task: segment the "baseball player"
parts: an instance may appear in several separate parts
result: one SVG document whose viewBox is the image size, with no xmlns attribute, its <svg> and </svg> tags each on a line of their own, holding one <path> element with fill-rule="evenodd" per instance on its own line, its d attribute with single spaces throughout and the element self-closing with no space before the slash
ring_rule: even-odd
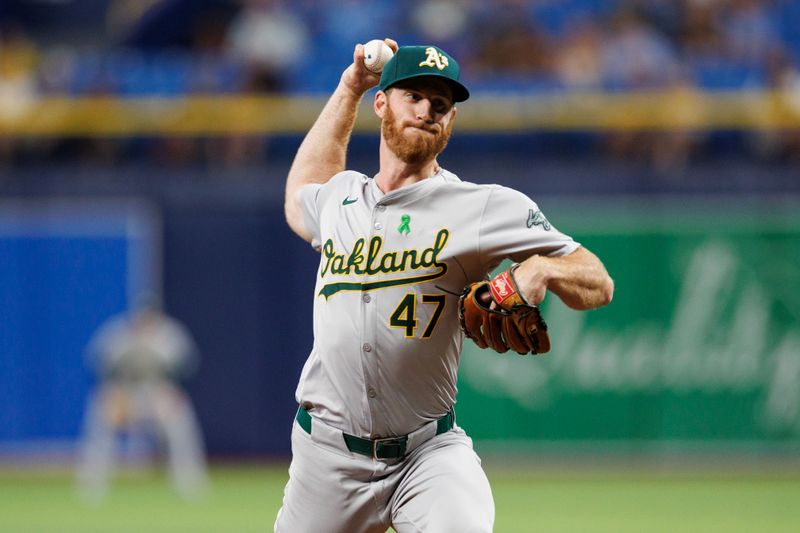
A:
<svg viewBox="0 0 800 533">
<path fill-rule="evenodd" d="M 303 369 L 296 393 L 299 406 L 292 433 L 293 457 L 275 532 L 384 532 L 391 526 L 398 532 L 481 532 L 493 530 L 494 505 L 490 486 L 469 438 L 456 422 L 457 371 L 462 343 L 474 320 L 458 315 L 465 306 L 464 287 L 478 281 L 492 296 L 482 295 L 486 307 L 473 305 L 484 325 L 469 333 L 480 344 L 502 351 L 545 351 L 535 338 L 536 326 L 517 335 L 503 309 L 534 308 L 550 290 L 575 309 L 591 309 L 610 302 L 614 285 L 597 257 L 551 225 L 531 199 L 507 187 L 466 183 L 440 166 L 436 157 L 445 148 L 457 115 L 456 105 L 470 96 L 461 81 L 459 63 L 437 46 L 398 46 L 395 41 L 385 39 L 395 53 L 378 76 L 363 66 L 363 45 L 356 44 L 352 62 L 298 150 L 286 183 L 286 215 L 289 227 L 321 253 L 315 289 L 313 349 Z M 345 169 L 345 153 L 363 93 L 377 85 L 373 108 L 381 123 L 378 172 L 371 176 Z M 486 275 L 508 257 L 519 263 L 500 280 L 485 282 Z"/>
<path fill-rule="evenodd" d="M 197 350 L 195 343 L 185 326 L 164 313 L 157 298 L 147 293 L 139 297 L 134 309 L 129 313 L 112 317 L 101 326 L 91 339 L 87 348 L 89 363 L 96 369 L 101 381 L 89 397 L 85 419 L 84 439 L 78 469 L 78 488 L 89 501 L 99 501 L 106 493 L 117 449 L 117 437 L 124 432 L 146 432 L 166 441 L 171 478 L 178 493 L 185 498 L 193 499 L 203 495 L 207 484 L 206 461 L 200 428 L 189 398 L 176 381 L 191 371 L 196 364 Z"/>
</svg>

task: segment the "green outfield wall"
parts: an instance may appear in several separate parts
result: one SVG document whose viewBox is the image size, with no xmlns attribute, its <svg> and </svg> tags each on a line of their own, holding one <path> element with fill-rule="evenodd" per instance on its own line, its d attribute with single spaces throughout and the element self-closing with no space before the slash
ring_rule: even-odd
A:
<svg viewBox="0 0 800 533">
<path fill-rule="evenodd" d="M 616 284 L 614 300 L 608 307 L 587 312 L 571 311 L 551 293 L 542 307 L 550 327 L 553 349 L 547 356 L 499 355 L 467 343 L 460 372 L 458 420 L 484 448 L 531 450 L 551 446 L 562 449 L 607 445 L 610 449 L 631 450 L 670 447 L 722 445 L 750 449 L 800 449 L 800 203 L 792 199 L 735 200 L 722 198 L 639 202 L 636 198 L 610 202 L 540 201 L 551 222 L 573 236 L 603 259 Z"/>
</svg>

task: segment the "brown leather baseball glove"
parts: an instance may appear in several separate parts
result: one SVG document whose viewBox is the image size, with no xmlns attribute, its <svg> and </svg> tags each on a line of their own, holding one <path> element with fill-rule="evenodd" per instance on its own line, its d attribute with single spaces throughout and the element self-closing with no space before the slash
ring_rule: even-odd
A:
<svg viewBox="0 0 800 533">
<path fill-rule="evenodd" d="M 522 355 L 529 354 L 544 354 L 550 350 L 550 342 L 546 324 L 543 319 L 537 306 L 527 303 L 518 288 L 513 273 L 519 264 L 515 264 L 492 280 L 476 282 L 466 286 L 459 300 L 459 318 L 461 327 L 465 334 L 481 348 L 490 347 L 498 353 L 504 353 L 510 349 Z"/>
</svg>

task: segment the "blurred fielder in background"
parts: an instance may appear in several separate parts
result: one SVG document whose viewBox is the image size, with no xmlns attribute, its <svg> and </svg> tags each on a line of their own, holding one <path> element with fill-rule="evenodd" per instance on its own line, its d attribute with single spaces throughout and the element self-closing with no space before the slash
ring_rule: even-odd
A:
<svg viewBox="0 0 800 533">
<path fill-rule="evenodd" d="M 314 306 L 314 346 L 301 375 L 296 396 L 300 404 L 292 434 L 293 458 L 276 532 L 382 532 L 391 526 L 398 532 L 491 532 L 495 510 L 490 486 L 469 438 L 455 423 L 456 381 L 464 332 L 481 346 L 524 353 L 545 353 L 549 348 L 544 322 L 512 319 L 511 310 L 535 311 L 549 289 L 575 309 L 592 309 L 610 302 L 614 284 L 596 256 L 553 227 L 529 197 L 505 187 L 464 182 L 438 164 L 437 157 L 447 144 L 456 115 L 455 103 L 468 99 L 456 60 L 434 46 L 404 46 L 385 40 L 395 52 L 379 76 L 364 67 L 364 46 L 356 45 L 351 64 L 297 152 L 286 183 L 286 216 L 291 229 L 321 252 Z M 373 177 L 345 169 L 345 156 L 359 104 L 365 92 L 380 82 L 373 109 L 381 120 L 380 171 Z M 519 263 L 488 284 L 484 278 L 507 257 Z M 464 297 L 465 288 L 486 298 L 486 308 Z"/>
<path fill-rule="evenodd" d="M 119 449 L 119 437 L 124 434 L 154 437 L 159 445 L 165 443 L 168 456 L 170 474 L 176 490 L 188 500 L 203 495 L 207 480 L 205 455 L 201 432 L 191 403 L 178 381 L 188 376 L 197 366 L 197 349 L 194 341 L 185 327 L 162 311 L 159 300 L 151 295 L 143 295 L 130 313 L 112 317 L 95 332 L 87 348 L 88 362 L 98 376 L 99 384 L 89 398 L 85 418 L 84 437 L 78 471 L 78 482 L 81 493 L 91 501 L 97 501 L 105 495 Z"/>
</svg>

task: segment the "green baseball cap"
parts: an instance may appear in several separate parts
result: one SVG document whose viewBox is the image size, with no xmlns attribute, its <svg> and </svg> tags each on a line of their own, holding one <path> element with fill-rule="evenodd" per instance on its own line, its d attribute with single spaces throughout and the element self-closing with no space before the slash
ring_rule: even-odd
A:
<svg viewBox="0 0 800 533">
<path fill-rule="evenodd" d="M 393 56 L 386 64 L 383 69 L 378 89 L 384 91 L 401 81 L 423 76 L 435 76 L 443 78 L 452 88 L 454 102 L 461 102 L 469 99 L 469 90 L 459 81 L 460 71 L 460 66 L 449 54 L 434 46 L 404 46 L 399 48 Z"/>
</svg>

